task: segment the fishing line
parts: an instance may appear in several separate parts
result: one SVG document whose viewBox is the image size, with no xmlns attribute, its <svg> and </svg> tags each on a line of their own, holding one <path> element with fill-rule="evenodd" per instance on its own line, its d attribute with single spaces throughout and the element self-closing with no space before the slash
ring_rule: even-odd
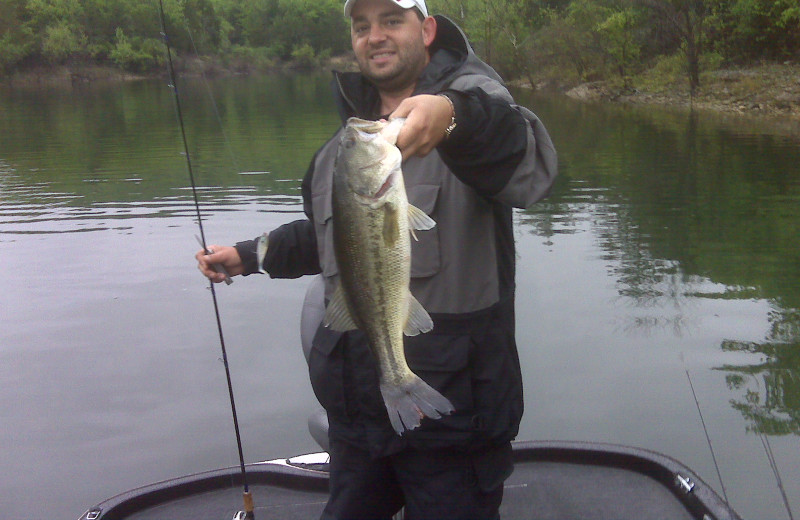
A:
<svg viewBox="0 0 800 520">
<path fill-rule="evenodd" d="M 782 497 L 783 502 L 789 518 L 790 520 L 794 519 L 787 495 L 781 477 L 768 436 L 762 432 L 758 432 L 763 446 L 771 469 L 776 479 L 777 485 Z"/>
<path fill-rule="evenodd" d="M 207 247 L 194 174 L 190 157 L 178 91 L 176 81 L 169 40 L 166 28 L 163 0 L 159 0 L 159 15 L 161 26 L 161 31 L 166 50 L 168 69 L 178 122 L 180 129 L 192 191 L 197 221 L 200 233 L 200 241 L 204 251 L 209 251 Z M 217 298 L 213 282 L 209 282 L 216 320 L 226 377 L 237 445 L 243 488 L 244 511 L 247 519 L 254 519 L 254 506 L 252 496 L 249 491 L 247 476 L 244 460 L 239 426 L 229 366 L 227 356 Z M 226 281 L 230 278 L 226 275 Z"/>
<path fill-rule="evenodd" d="M 205 72 L 201 70 L 200 75 L 202 79 L 209 99 L 214 110 L 217 121 L 218 122 L 225 146 L 226 150 L 233 165 L 237 172 L 241 172 L 242 171 L 238 164 L 229 139 L 225 130 L 220 112 L 217 104 L 215 100 L 209 83 L 206 77 Z M 200 56 L 191 30 L 187 25 L 186 30 L 189 37 L 195 56 Z"/>
</svg>

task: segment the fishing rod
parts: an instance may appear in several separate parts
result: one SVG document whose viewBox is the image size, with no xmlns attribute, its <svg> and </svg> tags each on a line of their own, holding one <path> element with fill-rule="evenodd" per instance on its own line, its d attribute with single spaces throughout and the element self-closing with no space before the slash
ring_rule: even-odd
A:
<svg viewBox="0 0 800 520">
<path fill-rule="evenodd" d="M 760 439 L 766 455 L 770 467 L 776 480 L 776 484 L 781 495 L 789 520 L 795 520 L 792 511 L 778 466 L 768 435 L 764 432 L 764 428 L 759 425 L 757 420 L 754 420 L 755 424 L 754 428 Z M 757 387 L 760 392 L 760 385 L 758 380 L 754 374 L 750 374 Z M 755 405 L 756 409 L 762 413 L 766 411 L 762 405 Z M 768 391 L 765 386 L 765 393 Z"/>
<path fill-rule="evenodd" d="M 711 455 L 714 466 L 716 470 L 726 504 L 730 504 L 720 470 L 709 434 L 701 409 L 697 395 L 688 369 L 684 359 L 683 352 L 680 353 L 680 358 L 683 364 L 689 385 L 696 407 Z"/>
<path fill-rule="evenodd" d="M 168 71 L 175 104 L 176 115 L 180 129 L 186 162 L 191 185 L 197 221 L 200 234 L 198 240 L 203 250 L 209 254 L 213 252 L 207 247 L 194 174 L 190 157 L 175 74 L 165 20 L 163 0 L 159 0 L 159 15 L 161 26 L 161 32 L 165 45 L 167 57 Z M 249 490 L 238 420 L 229 366 L 214 283 L 209 281 L 222 355 L 225 371 L 237 445 L 243 489 L 244 519 L 254 520 L 254 505 L 252 495 Z M 233 282 L 222 265 L 214 265 L 215 270 L 225 273 L 225 281 L 229 284 Z M 239 513 L 236 518 L 241 518 Z"/>
<path fill-rule="evenodd" d="M 777 486 L 783 501 L 784 507 L 786 509 L 789 520 L 794 520 L 794 518 L 782 479 L 768 436 L 763 431 L 759 431 L 758 434 L 765 452 L 770 467 L 776 480 L 776 484 Z"/>
<path fill-rule="evenodd" d="M 778 466 L 768 437 L 756 423 L 755 430 L 759 437 L 766 454 L 767 459 L 770 467 L 776 480 L 777 486 L 782 498 L 784 507 L 788 515 L 789 520 L 795 520 L 793 515 Z M 726 503 L 730 504 L 711 441 L 701 410 L 698 398 L 693 385 L 689 371 L 685 364 L 683 354 L 681 351 L 680 358 L 684 364 L 684 368 L 701 422 L 722 489 L 723 495 Z M 758 380 L 751 374 L 757 386 L 759 386 Z M 764 409 L 760 406 L 756 407 L 760 409 Z"/>
<path fill-rule="evenodd" d="M 689 370 L 685 368 L 685 372 L 689 383 L 691 392 L 693 396 L 697 411 L 700 418 L 703 430 L 705 434 L 713 462 L 715 468 L 719 479 L 725 501 L 728 505 L 730 503 L 727 495 L 726 490 L 719 466 L 717 461 L 713 447 L 701 410 L 697 396 L 692 381 Z"/>
</svg>

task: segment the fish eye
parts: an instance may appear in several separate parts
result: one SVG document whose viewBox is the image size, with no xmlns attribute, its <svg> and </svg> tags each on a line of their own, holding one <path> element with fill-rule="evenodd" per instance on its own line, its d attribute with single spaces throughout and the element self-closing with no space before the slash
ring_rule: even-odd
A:
<svg viewBox="0 0 800 520">
<path fill-rule="evenodd" d="M 343 144 L 346 149 L 351 149 L 356 144 L 354 138 L 348 138 L 350 139 L 346 139 Z"/>
</svg>

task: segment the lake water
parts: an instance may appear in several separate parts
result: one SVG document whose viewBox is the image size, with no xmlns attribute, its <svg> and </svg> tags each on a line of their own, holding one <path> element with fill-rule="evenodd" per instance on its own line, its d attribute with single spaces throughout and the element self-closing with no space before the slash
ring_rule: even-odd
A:
<svg viewBox="0 0 800 520">
<path fill-rule="evenodd" d="M 526 411 L 519 438 L 581 440 L 627 444 L 661 451 L 692 467 L 746 518 L 789 518 L 780 485 L 795 515 L 800 507 L 800 140 L 770 123 L 673 111 L 576 103 L 560 97 L 519 92 L 518 99 L 541 115 L 560 153 L 561 173 L 552 197 L 528 211 L 517 211 L 518 341 L 526 388 Z M 89 506 L 121 491 L 162 479 L 238 463 L 224 372 L 209 291 L 193 260 L 197 230 L 171 93 L 163 80 L 123 84 L 0 90 L 0 381 L 0 508 L 3 518 L 77 518 Z M 326 76 L 293 75 L 180 82 L 181 97 L 209 243 L 231 244 L 303 216 L 298 185 L 314 152 L 338 127 Z M 306 418 L 316 407 L 299 342 L 299 314 L 308 280 L 275 280 L 253 275 L 217 289 L 247 462 L 317 450 L 306 429 Z"/>
</svg>

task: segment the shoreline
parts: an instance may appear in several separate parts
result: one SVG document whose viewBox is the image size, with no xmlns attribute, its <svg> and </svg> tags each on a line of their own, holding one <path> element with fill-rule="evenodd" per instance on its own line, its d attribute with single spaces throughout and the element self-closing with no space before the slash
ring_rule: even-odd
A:
<svg viewBox="0 0 800 520">
<path fill-rule="evenodd" d="M 609 102 L 645 106 L 659 106 L 692 111 L 699 111 L 770 119 L 774 118 L 800 123 L 800 64 L 786 62 L 782 64 L 760 64 L 748 67 L 730 68 L 704 72 L 701 77 L 701 86 L 692 97 L 683 77 L 670 83 L 663 83 L 652 86 L 620 88 L 609 81 L 600 81 L 555 88 L 573 99 L 589 102 Z M 645 78 L 638 78 L 638 83 L 645 83 Z"/>
<path fill-rule="evenodd" d="M 621 88 L 608 81 L 599 81 L 576 84 L 559 84 L 550 78 L 540 78 L 534 87 L 524 80 L 509 81 L 512 86 L 553 92 L 584 102 L 602 102 L 642 106 L 656 106 L 675 109 L 780 120 L 798 125 L 794 132 L 800 133 L 800 64 L 786 62 L 782 64 L 761 64 L 749 67 L 722 69 L 703 73 L 701 88 L 692 97 L 682 80 L 647 88 Z M 112 83 L 166 77 L 166 72 L 159 74 L 135 74 L 106 66 L 86 64 L 76 64 L 53 67 L 41 67 L 0 78 L 0 85 L 13 89 L 31 87 L 70 87 L 90 83 Z M 216 68 L 206 71 L 192 63 L 187 63 L 180 75 L 242 76 L 252 74 L 281 73 L 302 70 L 291 63 L 282 64 L 267 71 L 250 71 L 240 72 Z M 321 70 L 355 70 L 353 58 L 346 55 L 332 58 L 316 69 Z"/>
<path fill-rule="evenodd" d="M 112 67 L 96 65 L 65 65 L 53 67 L 36 67 L 0 78 L 0 84 L 7 88 L 46 87 L 65 87 L 83 83 L 102 82 L 120 82 L 157 77 L 157 75 L 139 75 L 120 70 Z"/>
<path fill-rule="evenodd" d="M 602 83 L 589 83 L 580 85 L 564 92 L 568 97 L 584 101 L 598 101 L 613 102 L 637 105 L 653 105 L 668 106 L 690 110 L 711 111 L 732 114 L 772 117 L 782 117 L 800 120 L 800 77 L 795 86 L 759 87 L 746 92 L 735 92 L 726 87 L 716 88 L 712 86 L 703 87 L 692 97 L 688 91 L 656 92 L 635 89 L 619 90 Z"/>
</svg>

